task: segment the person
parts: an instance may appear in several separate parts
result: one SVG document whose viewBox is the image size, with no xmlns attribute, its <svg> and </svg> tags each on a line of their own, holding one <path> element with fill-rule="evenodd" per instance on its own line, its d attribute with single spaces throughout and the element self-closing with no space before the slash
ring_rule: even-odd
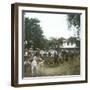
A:
<svg viewBox="0 0 90 90">
<path fill-rule="evenodd" d="M 58 56 L 57 52 L 54 52 L 54 63 L 57 64 L 58 62 Z"/>
<path fill-rule="evenodd" d="M 37 68 L 38 70 L 37 63 L 37 59 L 38 59 L 36 55 L 33 57 L 33 59 L 31 63 L 31 68 L 32 76 L 35 74 L 37 74 Z"/>
</svg>

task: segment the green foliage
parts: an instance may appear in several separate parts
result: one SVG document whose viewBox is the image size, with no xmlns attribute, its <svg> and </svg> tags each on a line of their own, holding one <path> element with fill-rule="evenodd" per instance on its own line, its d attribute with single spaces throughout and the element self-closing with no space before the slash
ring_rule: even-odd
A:
<svg viewBox="0 0 90 90">
<path fill-rule="evenodd" d="M 68 43 L 74 44 L 75 43 L 77 48 L 80 48 L 80 40 L 75 37 L 71 37 L 69 38 L 68 39 Z"/>
<path fill-rule="evenodd" d="M 43 34 L 42 28 L 40 26 L 40 22 L 37 18 L 33 18 L 29 19 L 30 18 L 25 18 L 25 36 L 24 41 L 25 41 L 24 45 L 25 43 L 24 47 L 29 49 L 30 48 L 37 49 L 35 48 L 42 49 L 51 49 L 49 48 L 57 49 L 55 48 L 59 49 L 61 45 L 62 46 L 63 45 L 63 41 L 66 39 L 62 37 L 57 39 L 52 37 L 50 40 L 46 39 Z M 68 40 L 68 42 L 69 42 L 73 43 L 71 44 L 76 43 L 76 46 L 79 47 L 80 47 L 80 40 L 78 40 L 74 37 L 70 37 Z M 70 16 L 69 21 L 70 19 L 71 18 L 72 19 Z M 73 14 L 72 16 L 74 17 Z"/>
<path fill-rule="evenodd" d="M 80 27 L 80 14 L 68 14 L 68 18 L 67 19 L 69 23 L 68 26 L 71 27 L 72 27 L 72 25 L 76 27 Z"/>
<path fill-rule="evenodd" d="M 41 48 L 39 49 L 44 48 L 45 44 L 44 45 L 45 41 L 44 36 L 43 37 L 43 32 L 41 28 L 39 23 L 41 22 L 37 19 L 35 18 L 28 19 L 30 18 L 25 18 L 25 41 L 27 41 L 27 45 L 26 48 L 34 47 L 32 48 L 36 49 L 34 48 Z"/>
<path fill-rule="evenodd" d="M 74 37 L 70 37 L 68 40 L 68 42 L 72 43 L 70 44 L 76 43 L 76 38 Z"/>
<path fill-rule="evenodd" d="M 71 37 L 67 40 L 73 44 L 74 43 L 76 43 L 76 47 L 80 48 L 80 36 L 79 38 L 80 34 L 80 14 L 68 14 L 68 19 L 67 17 L 68 22 L 68 26 L 70 29 L 73 25 L 76 29 L 77 27 L 77 33 L 76 31 L 77 37 Z"/>
<path fill-rule="evenodd" d="M 73 25 L 77 30 L 77 32 L 76 33 L 78 38 L 80 35 L 80 14 L 68 14 L 68 18 L 67 19 L 68 23 L 68 27 L 71 28 Z"/>
<path fill-rule="evenodd" d="M 58 45 L 61 46 L 63 45 L 63 41 L 66 39 L 62 37 L 58 39 Z"/>
<path fill-rule="evenodd" d="M 51 38 L 49 41 L 49 47 L 51 48 L 55 48 L 57 44 L 57 39 L 55 38 Z"/>
</svg>

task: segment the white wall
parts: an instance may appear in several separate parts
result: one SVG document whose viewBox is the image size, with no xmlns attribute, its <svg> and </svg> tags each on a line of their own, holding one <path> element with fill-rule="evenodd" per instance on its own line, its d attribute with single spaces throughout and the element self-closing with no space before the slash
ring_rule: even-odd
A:
<svg viewBox="0 0 90 90">
<path fill-rule="evenodd" d="M 85 6 L 89 6 L 89 10 L 90 9 L 89 2 L 89 0 L 0 0 L 0 90 L 16 90 L 14 89 L 22 90 L 26 89 L 27 90 L 38 90 L 36 89 L 43 90 L 73 90 L 71 89 L 76 90 L 90 90 L 89 87 L 90 89 L 90 78 L 89 79 L 89 83 L 83 84 L 77 84 L 67 85 L 63 85 L 47 86 L 31 87 L 18 88 L 14 88 L 10 86 L 11 72 L 11 5 L 10 7 L 11 3 L 17 2 L 34 3 L 52 4 L 64 5 Z M 89 43 L 88 51 L 90 46 L 90 41 Z M 90 76 L 90 69 L 88 73 L 89 75 Z M 88 31 L 89 35 L 90 33 L 90 31 Z M 89 11 L 89 16 L 90 16 L 90 12 Z M 88 67 L 90 68 L 90 64 Z M 90 20 L 90 17 L 89 18 L 88 20 Z M 90 62 L 90 61 L 88 62 L 89 64 Z M 90 34 L 89 36 L 90 39 Z M 90 60 L 90 55 L 89 58 Z M 89 28 L 90 30 L 90 27 Z"/>
</svg>

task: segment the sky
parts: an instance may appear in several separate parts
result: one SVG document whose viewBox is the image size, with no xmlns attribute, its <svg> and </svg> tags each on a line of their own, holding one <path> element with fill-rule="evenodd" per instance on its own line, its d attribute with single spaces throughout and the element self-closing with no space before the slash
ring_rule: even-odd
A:
<svg viewBox="0 0 90 90">
<path fill-rule="evenodd" d="M 26 12 L 24 17 L 35 18 L 39 19 L 40 21 L 40 25 L 43 31 L 44 36 L 48 39 L 52 38 L 50 37 L 57 38 L 63 37 L 67 39 L 68 38 L 71 36 L 75 35 L 74 34 L 73 30 L 68 30 L 67 14 L 54 14 L 40 13 L 34 13 Z"/>
</svg>

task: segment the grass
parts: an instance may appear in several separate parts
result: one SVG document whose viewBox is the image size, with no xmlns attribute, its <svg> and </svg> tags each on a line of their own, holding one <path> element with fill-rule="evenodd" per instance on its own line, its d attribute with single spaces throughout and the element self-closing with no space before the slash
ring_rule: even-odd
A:
<svg viewBox="0 0 90 90">
<path fill-rule="evenodd" d="M 46 64 L 45 62 L 44 66 L 38 66 L 38 70 L 37 74 L 33 75 L 36 76 L 49 76 L 62 75 L 80 75 L 80 61 L 79 57 L 75 57 L 72 59 L 70 59 L 67 61 L 64 60 L 64 62 L 60 62 L 57 64 L 50 63 Z M 31 77 L 32 76 L 31 73 L 30 67 L 27 67 L 26 73 L 25 71 L 24 73 L 24 77 Z"/>
</svg>

